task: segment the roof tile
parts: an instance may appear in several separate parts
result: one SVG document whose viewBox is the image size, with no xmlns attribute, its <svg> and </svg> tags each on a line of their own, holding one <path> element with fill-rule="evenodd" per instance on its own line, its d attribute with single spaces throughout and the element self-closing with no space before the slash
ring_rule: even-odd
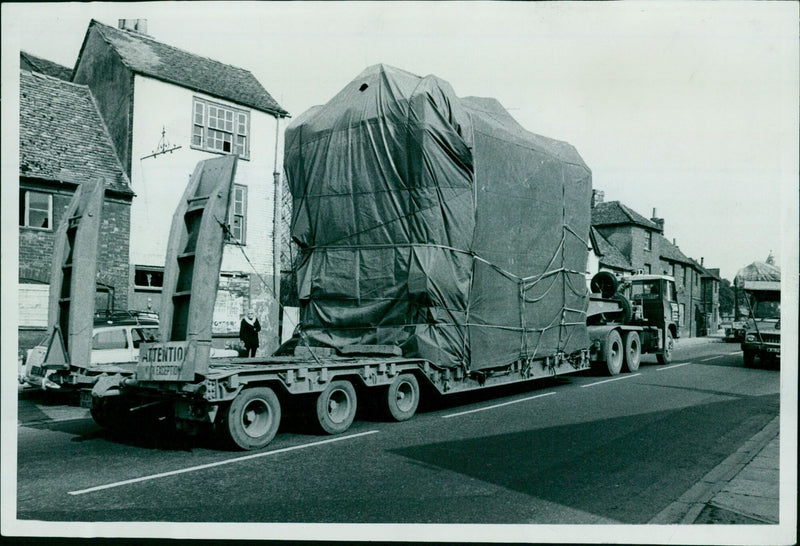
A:
<svg viewBox="0 0 800 546">
<path fill-rule="evenodd" d="M 633 267 L 631 266 L 630 262 L 617 247 L 610 242 L 604 237 L 593 227 L 591 229 L 591 237 L 597 253 L 601 256 L 600 261 L 601 265 L 618 269 L 622 269 L 628 271 L 633 271 Z"/>
<path fill-rule="evenodd" d="M 596 204 L 592 211 L 592 226 L 603 226 L 625 224 L 633 224 L 657 231 L 661 232 L 661 227 L 641 215 L 618 201 L 610 201 Z"/>
<path fill-rule="evenodd" d="M 20 51 L 20 56 L 21 68 L 26 69 L 29 67 L 33 71 L 57 78 L 67 81 L 71 81 L 72 75 L 72 69 L 58 64 L 54 62 L 32 55 L 26 52 Z"/>
<path fill-rule="evenodd" d="M 277 116 L 285 116 L 289 113 L 282 108 L 249 71 L 196 55 L 162 43 L 146 35 L 132 31 L 123 30 L 108 26 L 93 20 L 89 29 L 95 28 L 109 45 L 114 48 L 128 67 L 135 72 L 231 101 Z"/>
<path fill-rule="evenodd" d="M 132 195 L 129 181 L 118 160 L 111 141 L 88 87 L 26 70 L 20 70 L 20 176 L 78 184 L 88 179 L 98 177 L 105 179 L 107 188 Z"/>
</svg>

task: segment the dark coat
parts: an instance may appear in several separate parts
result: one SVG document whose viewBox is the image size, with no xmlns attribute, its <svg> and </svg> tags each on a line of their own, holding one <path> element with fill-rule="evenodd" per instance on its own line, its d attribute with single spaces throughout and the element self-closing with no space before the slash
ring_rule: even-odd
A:
<svg viewBox="0 0 800 546">
<path fill-rule="evenodd" d="M 258 332 L 262 329 L 258 320 L 256 317 L 254 324 L 250 325 L 245 319 L 242 319 L 240 327 L 239 337 L 244 343 L 246 347 L 258 347 L 259 345 Z"/>
</svg>

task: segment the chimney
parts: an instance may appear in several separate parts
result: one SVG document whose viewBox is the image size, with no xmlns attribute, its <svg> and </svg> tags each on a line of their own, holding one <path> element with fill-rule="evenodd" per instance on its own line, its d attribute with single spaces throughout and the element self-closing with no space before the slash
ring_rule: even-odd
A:
<svg viewBox="0 0 800 546">
<path fill-rule="evenodd" d="M 704 257 L 701 257 L 701 261 L 700 263 L 701 267 L 704 266 Z"/>
<path fill-rule="evenodd" d="M 660 232 L 664 233 L 664 219 L 662 218 L 658 218 L 657 215 L 657 209 L 654 207 L 652 211 L 652 216 L 650 220 L 659 227 Z"/>
<path fill-rule="evenodd" d="M 604 191 L 594 190 L 593 188 L 591 199 L 591 208 L 593 209 L 598 204 L 604 202 Z"/>
<path fill-rule="evenodd" d="M 147 19 L 118 19 L 118 25 L 119 29 L 130 31 L 142 34 L 147 35 Z"/>
</svg>

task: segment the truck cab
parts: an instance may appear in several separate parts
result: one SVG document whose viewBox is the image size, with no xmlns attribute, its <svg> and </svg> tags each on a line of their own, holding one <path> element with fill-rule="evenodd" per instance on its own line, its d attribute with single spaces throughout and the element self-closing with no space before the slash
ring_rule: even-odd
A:
<svg viewBox="0 0 800 546">
<path fill-rule="evenodd" d="M 645 327 L 640 333 L 642 352 L 647 353 L 651 352 L 656 353 L 658 361 L 663 364 L 670 363 L 674 347 L 674 340 L 679 337 L 680 309 L 677 300 L 675 282 L 672 277 L 666 275 L 641 274 L 622 277 L 619 290 L 632 304 L 631 319 L 630 324 Z"/>
<path fill-rule="evenodd" d="M 744 338 L 741 344 L 745 366 L 750 366 L 754 364 L 756 357 L 764 361 L 778 361 L 780 357 L 780 343 L 781 339 L 780 326 L 780 290 L 745 290 L 750 315 L 746 318 Z"/>
<path fill-rule="evenodd" d="M 673 338 L 678 338 L 679 306 L 676 299 L 675 281 L 672 277 L 663 275 L 636 275 L 623 277 L 623 292 L 633 304 L 634 321 L 644 321 L 649 325 L 657 327 L 672 333 Z M 640 316 L 637 317 L 637 309 L 640 309 Z"/>
</svg>

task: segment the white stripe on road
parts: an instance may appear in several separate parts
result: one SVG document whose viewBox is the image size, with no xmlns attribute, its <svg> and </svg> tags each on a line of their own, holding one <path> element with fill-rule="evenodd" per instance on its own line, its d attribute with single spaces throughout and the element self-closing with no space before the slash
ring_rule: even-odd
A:
<svg viewBox="0 0 800 546">
<path fill-rule="evenodd" d="M 263 453 L 259 453 L 192 467 L 136 478 L 90 488 L 81 490 L 68 492 L 71 495 L 78 495 L 144 481 L 210 468 L 243 461 L 287 452 L 355 438 L 380 432 L 377 430 L 373 430 L 347 436 L 339 437 L 301 445 L 284 448 Z"/>
<path fill-rule="evenodd" d="M 444 418 L 449 418 L 464 415 L 496 408 L 513 404 L 519 403 L 538 398 L 551 395 L 556 394 L 556 392 L 549 392 L 546 393 L 526 398 L 503 403 L 481 408 L 466 411 L 448 415 L 442 416 Z"/>
<path fill-rule="evenodd" d="M 656 369 L 658 370 L 656 371 L 662 371 L 666 370 L 680 367 L 685 366 L 690 364 L 688 361 L 687 363 L 683 363 L 669 366 Z"/>
<path fill-rule="evenodd" d="M 713 356 L 702 360 L 699 362 L 703 362 L 712 360 L 722 358 L 729 356 L 739 355 L 742 354 L 742 351 L 734 351 L 736 352 L 726 353 L 727 354 Z"/>
<path fill-rule="evenodd" d="M 641 373 L 637 373 L 635 374 L 627 375 L 613 378 L 592 383 L 584 385 L 581 385 L 581 388 L 589 387 L 609 382 L 614 381 L 635 377 L 641 375 Z"/>
</svg>

